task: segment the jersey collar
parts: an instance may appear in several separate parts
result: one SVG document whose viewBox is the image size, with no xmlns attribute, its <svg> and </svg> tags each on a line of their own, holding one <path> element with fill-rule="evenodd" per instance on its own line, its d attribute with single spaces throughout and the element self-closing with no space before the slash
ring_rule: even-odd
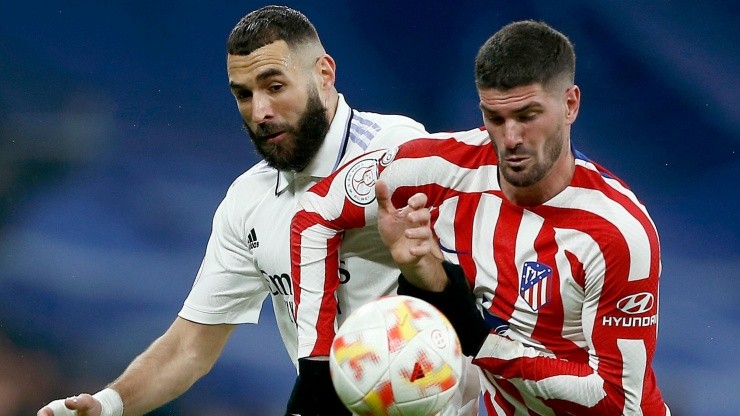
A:
<svg viewBox="0 0 740 416">
<path fill-rule="evenodd" d="M 311 162 L 302 172 L 284 171 L 279 171 L 276 186 L 276 193 L 281 193 L 291 184 L 295 177 L 311 177 L 319 179 L 327 177 L 338 167 L 339 163 L 344 155 L 349 135 L 348 132 L 351 119 L 352 111 L 346 102 L 342 94 L 339 94 L 337 109 L 327 134 L 316 156 Z"/>
</svg>

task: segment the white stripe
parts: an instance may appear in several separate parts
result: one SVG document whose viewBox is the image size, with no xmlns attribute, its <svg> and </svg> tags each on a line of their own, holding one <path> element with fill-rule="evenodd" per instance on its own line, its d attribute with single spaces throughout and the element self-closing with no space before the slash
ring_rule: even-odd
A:
<svg viewBox="0 0 740 416">
<path fill-rule="evenodd" d="M 565 254 L 566 249 L 560 241 L 567 242 L 569 237 L 562 236 L 572 230 L 555 229 L 555 239 L 558 248 L 555 257 L 556 267 L 560 282 L 560 294 L 563 307 L 563 325 L 561 333 L 562 337 L 573 342 L 580 348 L 586 350 L 588 346 L 585 341 L 582 319 L 582 308 L 584 300 L 584 291 L 576 281 L 572 273 L 571 265 L 569 260 Z M 593 328 L 593 322 L 594 316 L 592 315 L 584 318 L 590 320 L 590 327 Z M 573 252 L 569 247 L 568 251 Z"/>
<path fill-rule="evenodd" d="M 459 198 L 455 197 L 444 201 L 441 206 L 437 207 L 439 211 L 438 218 L 434 225 L 434 231 L 437 236 L 444 235 L 445 239 L 439 242 L 447 249 L 451 251 L 459 251 L 456 245 L 457 237 L 455 231 L 454 222 Z M 459 259 L 457 253 L 444 251 L 443 254 L 446 260 L 459 265 Z"/>
<path fill-rule="evenodd" d="M 534 248 L 535 241 L 541 230 L 544 223 L 544 218 L 524 209 L 521 223 L 516 238 L 514 260 L 517 270 L 516 281 L 520 288 L 522 268 L 525 262 L 530 261 L 538 261 L 537 254 Z M 512 320 L 522 324 L 515 325 L 521 333 L 527 337 L 527 345 L 533 346 L 544 351 L 547 349 L 541 343 L 537 342 L 532 339 L 532 332 L 536 326 L 537 318 L 537 314 L 532 312 L 532 307 L 519 295 L 515 304 L 515 309 L 512 315 Z M 532 292 L 532 299 L 538 299 L 534 294 L 539 292 Z M 529 290 L 536 291 L 535 286 Z M 529 329 L 525 331 L 521 330 Z"/>
<path fill-rule="evenodd" d="M 573 229 L 554 228 L 555 236 L 559 250 L 558 258 L 563 258 L 558 263 L 559 270 L 571 270 L 563 251 L 570 251 L 582 264 L 587 265 L 588 273 L 585 280 L 584 297 L 580 299 L 563 298 L 565 312 L 567 317 L 568 311 L 581 312 L 582 331 L 588 346 L 590 365 L 593 369 L 598 367 L 598 359 L 595 353 L 595 349 L 592 339 L 599 302 L 601 295 L 606 264 L 602 254 L 598 249 L 598 246 L 590 235 Z M 577 322 L 577 315 L 571 315 L 570 322 Z M 577 335 L 577 325 L 572 332 Z M 572 305 L 583 305 L 575 309 Z M 564 295 L 570 291 L 562 291 Z"/>
<path fill-rule="evenodd" d="M 522 385 L 519 391 L 530 391 L 535 393 L 525 395 L 526 398 L 559 399 L 579 404 L 585 407 L 593 407 L 606 396 L 606 392 L 603 387 L 604 381 L 596 372 L 586 376 L 564 375 L 559 375 L 550 377 L 537 381 L 516 379 L 511 381 L 515 384 Z M 527 400 L 527 405 L 532 409 L 537 402 L 544 407 L 544 403 L 538 401 L 533 403 Z M 540 411 L 540 407 L 534 409 Z M 628 411 L 624 414 L 631 414 Z"/>
<path fill-rule="evenodd" d="M 644 341 L 639 339 L 617 339 L 617 345 L 622 355 L 623 371 L 622 382 L 625 394 L 625 403 L 624 414 L 635 415 L 642 415 L 641 405 L 644 377 L 646 373 L 647 359 L 647 353 Z"/>
<path fill-rule="evenodd" d="M 584 210 L 595 214 L 615 225 L 626 241 L 630 254 L 630 266 L 628 280 L 632 281 L 648 278 L 650 274 L 650 255 L 651 251 L 650 242 L 647 234 L 639 221 L 634 217 L 621 205 L 615 201 L 608 198 L 600 191 L 586 188 L 568 187 L 555 197 L 542 205 L 563 208 Z"/>
<path fill-rule="evenodd" d="M 498 284 L 498 271 L 497 266 L 493 260 L 494 258 L 492 237 L 498 221 L 499 216 L 490 215 L 491 212 L 500 212 L 501 199 L 495 196 L 487 194 L 482 194 L 479 201 L 479 205 L 475 211 L 471 236 L 472 240 L 472 258 L 477 268 L 476 279 L 476 292 L 477 297 L 492 298 L 493 294 L 497 288 Z M 482 289 L 489 295 L 483 295 Z M 489 303 L 486 307 L 491 307 Z M 480 209 L 484 207 L 487 209 Z"/>
<path fill-rule="evenodd" d="M 431 157 L 397 159 L 384 170 L 379 177 L 388 183 L 391 193 L 401 184 L 406 186 L 436 184 L 450 189 L 467 192 L 481 192 L 498 189 L 496 182 L 497 170 L 495 165 L 488 165 L 475 169 L 469 169 L 461 167 L 439 156 L 429 156 Z M 441 183 L 440 178 L 445 178 Z"/>
</svg>

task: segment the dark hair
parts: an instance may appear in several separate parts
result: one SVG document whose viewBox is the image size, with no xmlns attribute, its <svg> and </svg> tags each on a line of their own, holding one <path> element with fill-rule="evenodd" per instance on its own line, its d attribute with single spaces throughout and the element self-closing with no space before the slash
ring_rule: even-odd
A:
<svg viewBox="0 0 740 416">
<path fill-rule="evenodd" d="M 279 40 L 285 41 L 291 49 L 298 45 L 310 42 L 320 42 L 316 29 L 306 16 L 300 12 L 284 6 L 266 6 L 249 13 L 240 20 L 233 29 L 227 41 L 227 53 L 233 55 L 247 55 L 255 50 Z"/>
<path fill-rule="evenodd" d="M 507 90 L 515 87 L 539 83 L 546 88 L 552 82 L 567 78 L 572 84 L 575 74 L 575 52 L 572 44 L 567 37 L 543 22 L 527 20 L 511 23 L 505 26 L 488 39 L 478 52 L 475 63 L 475 72 L 476 86 L 480 89 L 492 88 L 502 90 Z"/>
</svg>

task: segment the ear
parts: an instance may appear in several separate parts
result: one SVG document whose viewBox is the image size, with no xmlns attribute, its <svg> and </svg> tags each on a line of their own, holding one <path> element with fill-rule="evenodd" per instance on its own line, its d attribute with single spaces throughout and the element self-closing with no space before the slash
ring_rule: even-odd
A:
<svg viewBox="0 0 740 416">
<path fill-rule="evenodd" d="M 566 90 L 565 102 L 566 108 L 566 124 L 573 124 L 577 117 L 580 105 L 580 89 L 576 84 Z"/>
<path fill-rule="evenodd" d="M 325 54 L 319 58 L 316 64 L 318 69 L 318 75 L 320 78 L 320 85 L 323 90 L 333 87 L 335 83 L 336 69 L 336 65 L 334 60 L 329 54 Z"/>
</svg>

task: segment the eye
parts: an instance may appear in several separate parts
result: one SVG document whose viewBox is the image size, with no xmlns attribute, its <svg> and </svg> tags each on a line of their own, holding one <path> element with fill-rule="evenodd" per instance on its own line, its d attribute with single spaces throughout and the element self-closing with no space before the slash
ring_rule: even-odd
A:
<svg viewBox="0 0 740 416">
<path fill-rule="evenodd" d="M 283 88 L 283 84 L 277 83 L 273 83 L 268 86 L 268 90 L 271 92 L 278 92 Z"/>
<path fill-rule="evenodd" d="M 519 120 L 523 122 L 531 121 L 535 119 L 537 117 L 538 113 L 534 111 L 528 111 L 530 112 L 526 112 L 519 115 Z"/>
<path fill-rule="evenodd" d="M 492 123 L 494 125 L 498 126 L 503 125 L 505 121 L 503 117 L 497 116 L 490 116 L 486 118 L 490 121 L 488 122 Z"/>
<path fill-rule="evenodd" d="M 249 99 L 252 97 L 252 92 L 248 90 L 244 89 L 238 89 L 240 90 L 235 90 L 234 89 L 233 94 L 237 100 L 242 101 Z"/>
</svg>

